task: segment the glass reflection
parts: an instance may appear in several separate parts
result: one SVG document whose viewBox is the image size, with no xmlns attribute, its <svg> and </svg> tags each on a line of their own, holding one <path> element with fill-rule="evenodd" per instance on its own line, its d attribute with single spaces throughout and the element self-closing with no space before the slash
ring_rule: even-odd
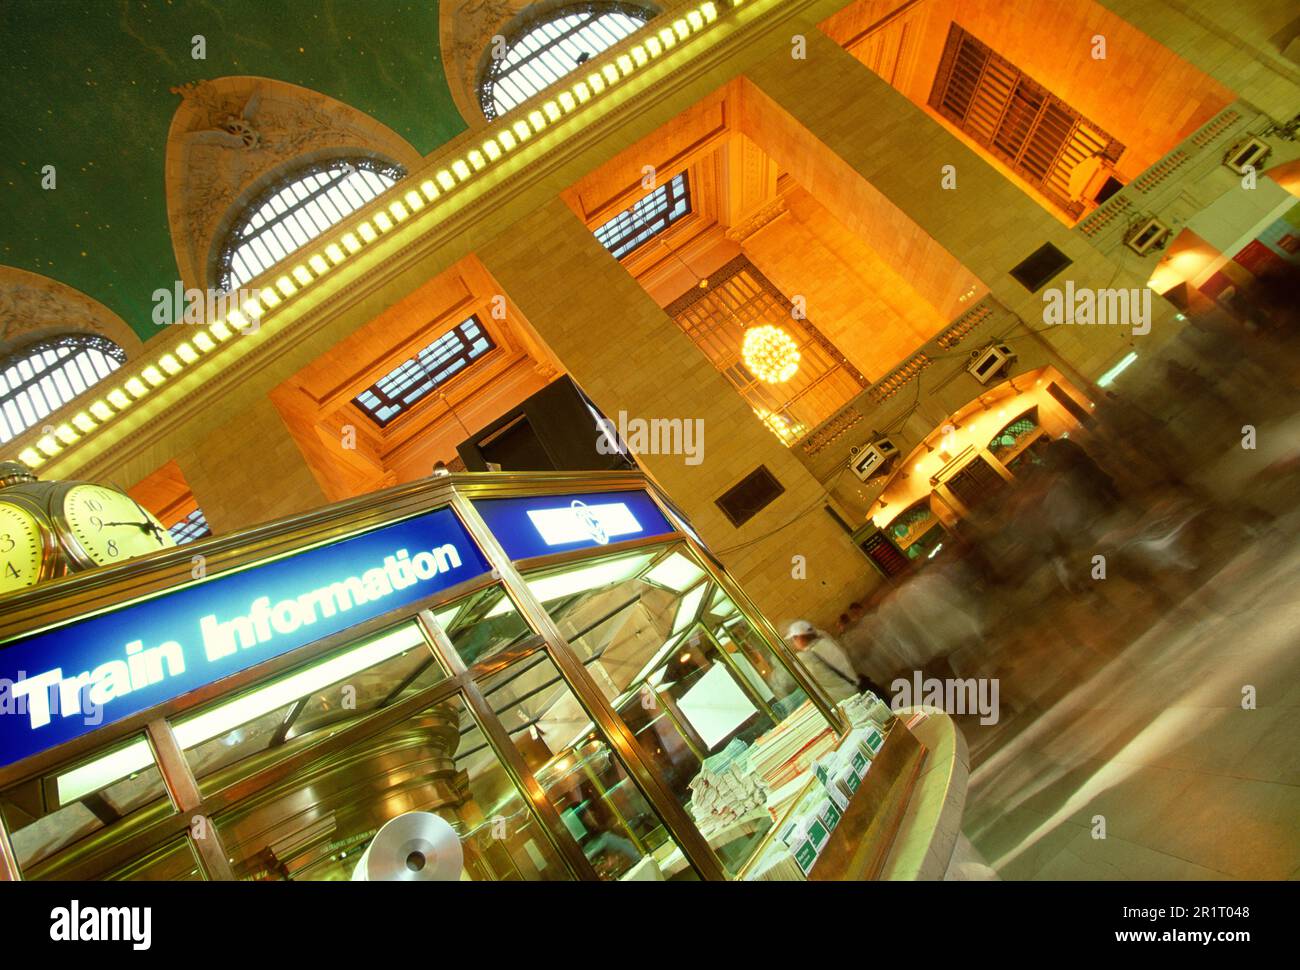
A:
<svg viewBox="0 0 1300 970">
<path fill-rule="evenodd" d="M 126 818 L 156 817 L 174 812 L 148 742 L 142 736 L 125 741 L 93 758 L 0 791 L 0 807 L 17 861 L 26 878 L 63 878 L 55 866 L 39 867 L 40 862 Z M 70 878 L 91 878 L 79 875 Z"/>
<path fill-rule="evenodd" d="M 461 881 L 565 880 L 571 876 L 528 808 L 527 804 L 457 693 L 376 736 L 362 740 L 299 771 L 273 789 L 252 797 L 215 820 L 238 879 L 246 880 L 341 881 L 350 879 L 377 832 L 390 820 L 410 812 L 432 812 L 449 823 L 460 842 L 463 859 Z M 390 867 L 400 869 L 405 860 L 396 859 Z"/>
<path fill-rule="evenodd" d="M 697 878 L 660 818 L 645 799 L 548 656 L 540 651 L 482 681 L 482 691 L 570 832 L 602 880 Z"/>
<path fill-rule="evenodd" d="M 548 612 L 678 801 L 688 811 L 728 872 L 737 873 L 798 789 L 806 783 L 813 757 L 834 745 L 836 733 L 738 607 L 682 545 L 673 545 L 654 552 L 611 558 L 586 569 L 592 582 L 576 583 L 570 575 L 568 589 L 545 602 Z M 552 569 L 526 577 L 533 588 L 554 588 L 565 572 Z"/>
<path fill-rule="evenodd" d="M 204 878 L 189 839 L 182 837 L 171 842 L 159 849 L 99 877 L 108 881 L 202 881 Z"/>
<path fill-rule="evenodd" d="M 174 733 L 203 791 L 215 790 L 294 751 L 327 738 L 360 719 L 401 700 L 444 679 L 445 674 L 417 626 L 411 623 L 380 635 L 179 722 Z"/>
<path fill-rule="evenodd" d="M 528 638 L 532 632 L 501 586 L 493 586 L 459 600 L 435 613 L 435 618 L 467 667 L 486 659 Z"/>
</svg>

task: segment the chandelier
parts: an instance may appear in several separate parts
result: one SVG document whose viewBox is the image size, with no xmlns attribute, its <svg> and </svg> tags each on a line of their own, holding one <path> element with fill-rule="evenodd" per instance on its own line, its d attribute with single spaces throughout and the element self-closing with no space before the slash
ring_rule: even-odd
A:
<svg viewBox="0 0 1300 970">
<path fill-rule="evenodd" d="M 784 330 L 777 326 L 765 324 L 748 329 L 745 333 L 742 346 L 742 357 L 746 366 L 761 382 L 772 384 L 786 383 L 796 374 L 800 361 L 800 352 L 794 339 Z"/>
</svg>

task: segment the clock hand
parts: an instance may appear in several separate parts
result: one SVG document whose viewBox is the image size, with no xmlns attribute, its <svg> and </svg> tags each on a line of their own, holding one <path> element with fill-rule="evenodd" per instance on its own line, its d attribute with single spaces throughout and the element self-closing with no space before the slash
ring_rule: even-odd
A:
<svg viewBox="0 0 1300 970">
<path fill-rule="evenodd" d="M 126 521 L 120 522 L 114 521 L 104 523 L 105 526 L 133 526 L 147 532 L 154 531 L 156 527 L 151 524 L 146 522 Z"/>
<path fill-rule="evenodd" d="M 146 516 L 143 525 L 153 536 L 159 542 L 160 546 L 165 545 L 164 538 L 166 531 L 158 524 L 153 520 L 149 514 L 140 503 L 132 499 L 133 504 Z"/>
</svg>

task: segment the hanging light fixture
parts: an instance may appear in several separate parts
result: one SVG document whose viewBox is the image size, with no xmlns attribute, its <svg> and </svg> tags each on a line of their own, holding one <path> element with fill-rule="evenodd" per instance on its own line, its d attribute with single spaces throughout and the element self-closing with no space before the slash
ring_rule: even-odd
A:
<svg viewBox="0 0 1300 970">
<path fill-rule="evenodd" d="M 742 357 L 747 368 L 761 381 L 771 384 L 779 384 L 787 382 L 797 373 L 801 357 L 796 341 L 783 329 L 775 325 L 765 324 L 748 329 L 745 333 L 742 346 Z"/>
</svg>

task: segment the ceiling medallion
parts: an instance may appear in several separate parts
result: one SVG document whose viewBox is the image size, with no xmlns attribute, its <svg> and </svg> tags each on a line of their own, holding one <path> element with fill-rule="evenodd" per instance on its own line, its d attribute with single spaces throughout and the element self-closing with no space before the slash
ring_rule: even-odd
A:
<svg viewBox="0 0 1300 970">
<path fill-rule="evenodd" d="M 795 340 L 782 328 L 772 325 L 761 325 L 748 329 L 745 333 L 742 346 L 742 357 L 747 368 L 763 383 L 780 384 L 789 381 L 798 371 L 801 356 Z"/>
</svg>

